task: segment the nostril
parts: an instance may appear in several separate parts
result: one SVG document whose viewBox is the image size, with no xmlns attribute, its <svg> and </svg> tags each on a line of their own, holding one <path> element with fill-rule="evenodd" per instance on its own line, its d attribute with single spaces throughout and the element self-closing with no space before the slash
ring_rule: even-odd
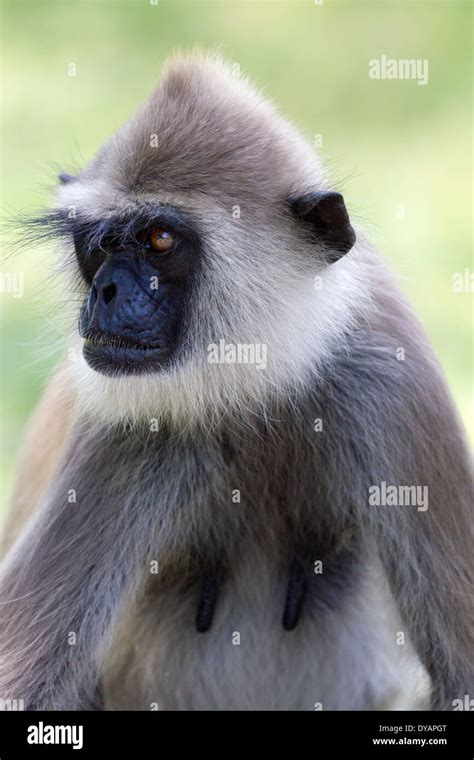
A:
<svg viewBox="0 0 474 760">
<path fill-rule="evenodd" d="M 102 297 L 105 303 L 105 304 L 109 304 L 112 300 L 114 297 L 116 293 L 116 285 L 114 284 L 110 284 L 102 289 Z"/>
</svg>

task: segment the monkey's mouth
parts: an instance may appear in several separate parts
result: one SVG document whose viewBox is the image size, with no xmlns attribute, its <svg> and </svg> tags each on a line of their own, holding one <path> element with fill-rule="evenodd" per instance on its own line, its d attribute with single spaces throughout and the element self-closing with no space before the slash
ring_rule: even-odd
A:
<svg viewBox="0 0 474 760">
<path fill-rule="evenodd" d="M 168 362 L 170 351 L 160 345 L 154 346 L 144 342 L 131 340 L 127 337 L 95 332 L 87 332 L 81 336 L 84 338 L 83 351 L 84 358 L 90 367 L 99 373 L 110 376 L 115 376 L 123 374 L 135 374 L 159 371 Z"/>
</svg>

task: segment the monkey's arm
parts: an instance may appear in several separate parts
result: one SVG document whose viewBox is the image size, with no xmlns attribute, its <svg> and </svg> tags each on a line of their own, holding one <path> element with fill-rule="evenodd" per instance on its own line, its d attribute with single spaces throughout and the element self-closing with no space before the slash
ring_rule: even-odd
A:
<svg viewBox="0 0 474 760">
<path fill-rule="evenodd" d="M 68 363 L 64 362 L 55 372 L 36 407 L 29 421 L 19 457 L 16 480 L 14 486 L 5 527 L 2 533 L 1 550 L 4 555 L 18 537 L 33 513 L 55 472 L 68 441 L 74 413 L 74 395 L 67 380 Z"/>
<path fill-rule="evenodd" d="M 405 337 L 406 359 L 399 362 L 396 357 L 397 347 L 382 336 L 369 338 L 342 362 L 327 395 L 326 410 L 322 412 L 328 434 L 326 471 L 330 501 L 337 501 L 341 511 L 352 503 L 358 524 L 364 525 L 375 535 L 391 588 L 415 647 L 432 680 L 433 705 L 434 709 L 452 709 L 453 700 L 474 693 L 474 582 L 472 476 L 470 460 L 463 434 L 440 371 L 420 345 Z M 423 504 L 370 503 L 369 488 L 383 485 L 426 487 Z"/>
<path fill-rule="evenodd" d="M 190 479 L 182 481 L 182 500 L 176 500 L 176 492 L 168 488 L 169 497 L 163 496 L 171 469 L 178 468 L 183 453 L 176 441 L 170 441 L 167 432 L 158 433 L 146 447 L 134 436 L 121 429 L 100 428 L 95 424 L 79 420 L 74 424 L 68 448 L 58 469 L 58 474 L 29 523 L 0 566 L 0 697 L 24 699 L 25 709 L 95 709 L 102 664 L 112 638 L 118 617 L 139 592 L 149 574 L 149 561 L 158 555 L 166 560 L 166 547 L 173 544 L 173 536 L 169 529 L 179 517 L 181 504 L 206 488 L 209 478 L 197 458 Z"/>
<path fill-rule="evenodd" d="M 124 498 L 132 475 L 121 467 L 127 456 L 119 444 L 78 424 L 73 431 L 69 447 L 61 463 L 59 475 L 46 493 L 33 517 L 0 566 L 0 601 L 2 608 L 0 627 L 0 697 L 23 699 L 26 709 L 94 709 L 99 677 L 100 650 L 127 587 L 132 586 L 137 563 L 144 561 L 152 528 L 144 514 L 140 524 L 132 499 Z"/>
</svg>

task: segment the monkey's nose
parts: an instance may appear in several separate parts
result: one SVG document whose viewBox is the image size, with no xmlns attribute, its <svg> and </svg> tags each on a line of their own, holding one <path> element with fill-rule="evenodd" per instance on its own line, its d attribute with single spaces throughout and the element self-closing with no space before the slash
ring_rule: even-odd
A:
<svg viewBox="0 0 474 760">
<path fill-rule="evenodd" d="M 137 334 L 148 328 L 144 326 L 154 316 L 157 309 L 156 302 L 145 290 L 134 269 L 129 262 L 107 260 L 97 272 L 91 286 L 86 312 L 84 316 L 88 321 L 87 330 L 103 332 L 111 335 L 132 338 L 136 338 Z"/>
</svg>

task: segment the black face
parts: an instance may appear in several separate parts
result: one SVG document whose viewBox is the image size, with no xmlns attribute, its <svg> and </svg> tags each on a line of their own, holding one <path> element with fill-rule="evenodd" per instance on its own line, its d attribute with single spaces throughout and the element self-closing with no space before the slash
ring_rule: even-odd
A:
<svg viewBox="0 0 474 760">
<path fill-rule="evenodd" d="M 84 222 L 77 218 L 71 223 L 80 270 L 91 289 L 80 310 L 79 331 L 84 340 L 83 354 L 88 364 L 96 371 L 109 375 L 128 374 L 159 371 L 171 362 L 182 335 L 191 283 L 200 263 L 199 237 L 183 214 L 170 206 L 144 206 L 139 211 L 94 223 Z"/>
</svg>

